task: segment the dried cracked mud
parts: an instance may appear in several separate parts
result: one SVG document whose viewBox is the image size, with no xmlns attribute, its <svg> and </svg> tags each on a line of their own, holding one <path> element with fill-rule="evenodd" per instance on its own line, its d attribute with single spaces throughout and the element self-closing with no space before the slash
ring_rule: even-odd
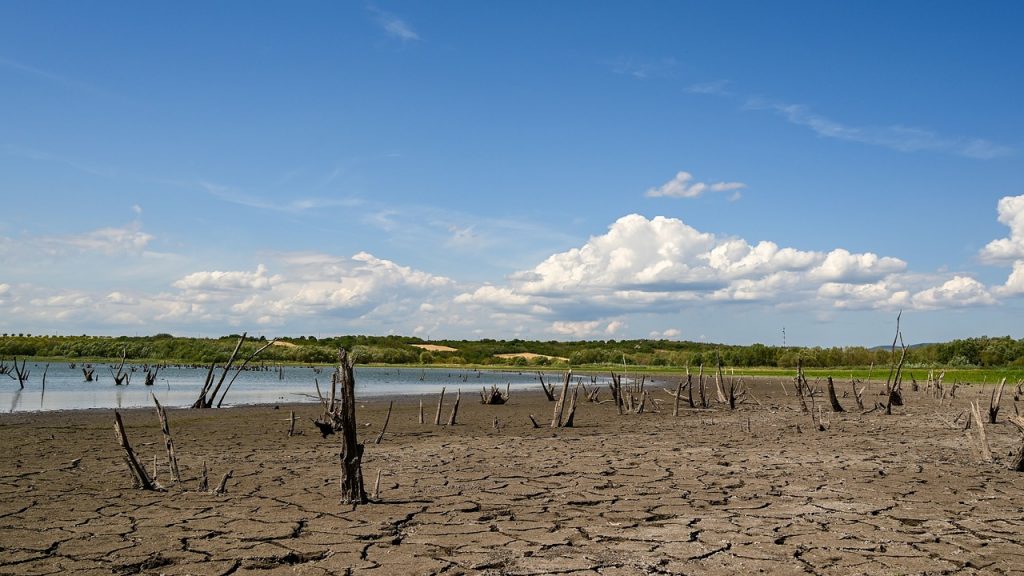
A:
<svg viewBox="0 0 1024 576">
<path fill-rule="evenodd" d="M 532 428 L 528 415 L 549 423 L 553 406 L 539 393 L 513 393 L 509 405 L 483 406 L 466 389 L 456 427 L 433 426 L 436 398 L 423 398 L 428 424 L 418 425 L 419 398 L 399 398 L 382 444 L 372 443 L 383 422 L 388 400 L 361 401 L 357 415 L 366 449 L 363 471 L 369 493 L 381 471 L 379 494 L 370 505 L 354 507 L 339 503 L 339 437 L 321 438 L 309 421 L 319 413 L 318 406 L 257 406 L 205 411 L 168 410 L 183 478 L 179 485 L 170 479 L 157 418 L 152 409 L 123 412 L 129 438 L 148 470 L 156 464 L 165 493 L 134 490 L 113 431 L 112 410 L 0 415 L 0 574 L 486 574 L 491 575 L 774 574 L 1024 574 L 1024 475 L 1006 468 L 1011 454 L 1020 446 L 1021 436 L 1005 421 L 986 427 L 996 462 L 982 464 L 963 423 L 968 399 L 988 402 L 988 390 L 961 387 L 954 400 L 940 401 L 923 392 L 907 392 L 907 403 L 893 415 L 855 410 L 827 415 L 829 429 L 821 432 L 777 382 L 761 380 L 750 386 L 758 400 L 731 411 L 724 406 L 672 416 L 669 380 L 649 384 L 661 411 L 619 416 L 612 404 L 580 403 L 574 429 Z M 230 470 L 225 494 L 197 491 L 204 461 L 213 487 Z M 301 435 L 287 437 L 289 410 L 297 413 Z M 877 383 L 866 393 L 868 405 L 879 400 Z M 855 407 L 852 396 L 840 399 L 848 410 Z M 1013 414 L 1012 397 L 1002 409 Z"/>
</svg>

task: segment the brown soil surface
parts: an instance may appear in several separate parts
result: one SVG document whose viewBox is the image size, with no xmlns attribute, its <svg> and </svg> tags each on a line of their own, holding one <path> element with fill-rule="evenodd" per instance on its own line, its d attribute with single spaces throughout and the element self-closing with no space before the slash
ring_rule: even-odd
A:
<svg viewBox="0 0 1024 576">
<path fill-rule="evenodd" d="M 612 404 L 581 403 L 573 429 L 532 428 L 527 415 L 550 423 L 553 405 L 540 394 L 513 393 L 509 405 L 483 406 L 467 393 L 454 428 L 432 426 L 436 398 L 424 398 L 427 425 L 418 424 L 418 398 L 399 398 L 382 444 L 372 443 L 383 422 L 387 400 L 360 403 L 358 417 L 366 450 L 363 470 L 369 493 L 380 469 L 380 494 L 374 503 L 355 508 L 339 503 L 339 437 L 320 438 L 311 424 L 317 406 L 262 406 L 215 410 L 169 410 L 169 420 L 184 478 L 180 486 L 170 481 L 157 419 L 152 409 L 124 412 L 128 436 L 148 469 L 156 462 L 165 493 L 133 489 L 112 430 L 112 410 L 0 415 L 0 574 L 526 574 L 621 575 L 646 574 L 1024 574 L 1024 475 L 1006 467 L 1021 437 L 1005 419 L 986 428 L 996 463 L 981 464 L 960 420 L 968 399 L 988 401 L 988 390 L 961 388 L 952 403 L 907 391 L 907 404 L 890 417 L 881 412 L 825 413 L 830 428 L 820 432 L 777 383 L 760 382 L 752 389 L 760 402 L 673 415 L 661 381 L 649 387 L 663 401 L 659 411 L 618 416 Z M 195 491 L 204 461 L 209 466 L 211 487 L 232 470 L 224 495 Z M 287 437 L 289 410 L 296 410 L 303 435 Z M 870 405 L 882 399 L 876 383 L 866 400 Z M 1013 397 L 1004 400 L 1003 410 L 1013 414 Z M 444 421 L 454 398 L 447 395 Z M 853 398 L 840 399 L 850 410 Z"/>
</svg>

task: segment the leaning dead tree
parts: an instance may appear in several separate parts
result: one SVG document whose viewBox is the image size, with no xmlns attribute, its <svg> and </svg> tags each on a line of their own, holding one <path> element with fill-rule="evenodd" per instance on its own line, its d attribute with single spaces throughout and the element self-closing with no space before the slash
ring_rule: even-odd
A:
<svg viewBox="0 0 1024 576">
<path fill-rule="evenodd" d="M 155 395 L 151 394 L 156 407 L 156 411 L 160 424 L 168 459 L 168 464 L 173 480 L 178 483 L 181 483 L 180 473 L 173 443 L 165 410 L 158 400 Z"/>
<path fill-rule="evenodd" d="M 722 364 L 720 356 L 716 351 L 716 359 L 717 369 L 715 378 L 716 392 L 718 403 L 727 403 L 727 398 L 723 388 L 722 375 Z"/>
<path fill-rule="evenodd" d="M 271 340 L 248 356 L 237 368 L 234 375 L 220 395 L 219 401 L 217 398 L 225 381 L 227 375 L 230 371 L 246 338 L 247 333 L 243 333 L 222 370 L 220 376 L 215 385 L 214 384 L 216 363 L 210 365 L 205 381 L 197 400 L 193 403 L 192 408 L 211 408 L 216 400 L 218 409 L 222 404 L 228 391 L 237 377 L 256 356 L 273 344 L 276 340 Z"/>
<path fill-rule="evenodd" d="M 450 427 L 456 425 L 456 420 L 461 400 L 461 389 L 457 389 L 457 393 L 456 398 L 451 411 L 447 424 Z"/>
<path fill-rule="evenodd" d="M 539 371 L 537 373 L 543 391 L 548 401 L 555 401 L 554 394 L 554 387 L 553 383 L 550 387 L 545 383 L 543 373 Z"/>
<path fill-rule="evenodd" d="M 356 504 L 367 504 L 368 498 L 364 486 L 361 464 L 364 446 L 358 442 L 355 403 L 355 393 L 354 362 L 343 348 L 339 350 L 338 380 L 341 388 L 341 408 L 342 428 L 341 432 L 343 444 L 340 456 L 341 464 L 341 499 L 343 503 Z"/>
<path fill-rule="evenodd" d="M 1020 447 L 1017 454 L 1011 464 L 1011 469 L 1020 472 L 1024 472 L 1024 437 L 1022 437 Z M 1024 435 L 1024 419 L 1018 415 L 1009 416 L 1008 420 Z"/>
<path fill-rule="evenodd" d="M 147 490 L 162 490 L 149 476 L 145 469 L 139 462 L 127 438 L 122 420 L 119 412 L 115 410 L 115 422 L 114 427 L 117 440 L 122 449 L 125 460 L 133 480 L 133 487 Z"/>
</svg>

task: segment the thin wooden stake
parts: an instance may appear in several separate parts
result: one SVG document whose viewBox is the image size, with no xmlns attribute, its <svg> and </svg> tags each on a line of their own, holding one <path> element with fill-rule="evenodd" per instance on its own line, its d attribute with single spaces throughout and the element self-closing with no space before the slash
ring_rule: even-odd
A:
<svg viewBox="0 0 1024 576">
<path fill-rule="evenodd" d="M 990 404 L 988 413 L 990 423 L 994 424 L 997 422 L 997 418 L 1000 407 L 1001 399 L 1006 382 L 1006 377 L 1002 378 L 998 391 L 994 390 L 990 399 Z"/>
<path fill-rule="evenodd" d="M 458 389 L 456 399 L 451 412 L 447 425 L 452 426 L 456 425 L 456 420 L 458 409 L 460 404 L 461 396 L 461 389 Z"/>
<path fill-rule="evenodd" d="M 380 432 L 376 438 L 374 444 L 380 444 L 383 438 L 389 422 L 392 411 L 393 405 L 393 401 L 389 401 L 389 406 L 384 423 Z"/>
<path fill-rule="evenodd" d="M 438 426 L 441 424 L 441 413 L 445 391 L 445 387 L 442 387 L 438 402 L 437 408 L 434 421 L 434 424 Z"/>
</svg>

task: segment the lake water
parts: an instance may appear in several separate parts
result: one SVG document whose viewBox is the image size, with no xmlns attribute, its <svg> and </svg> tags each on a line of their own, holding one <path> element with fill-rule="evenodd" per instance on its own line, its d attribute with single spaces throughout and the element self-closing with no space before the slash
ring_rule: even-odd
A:
<svg viewBox="0 0 1024 576">
<path fill-rule="evenodd" d="M 166 407 L 189 407 L 197 399 L 205 379 L 208 368 L 167 367 L 161 369 L 153 386 L 145 386 L 145 372 L 140 368 L 132 374 L 130 385 L 115 386 L 111 366 L 104 364 L 94 364 L 96 381 L 85 383 L 81 364 L 72 369 L 68 363 L 54 363 L 49 366 L 43 387 L 44 364 L 26 366 L 31 372 L 24 389 L 20 391 L 16 380 L 0 375 L 0 409 L 11 412 L 80 409 L 152 407 L 151 393 Z M 510 382 L 512 392 L 541 387 L 535 371 L 488 371 L 439 368 L 391 367 L 355 367 L 356 399 L 387 396 L 436 396 L 444 386 L 453 395 L 458 388 L 475 399 L 480 388 L 496 385 L 503 389 Z M 315 380 L 326 397 L 330 394 L 331 368 L 294 367 L 288 366 L 280 374 L 277 369 L 243 371 L 234 382 L 223 405 L 263 404 L 317 402 Z M 561 383 L 561 375 L 557 373 L 544 373 L 545 382 Z M 233 370 L 225 379 L 225 387 L 234 375 Z"/>
</svg>

